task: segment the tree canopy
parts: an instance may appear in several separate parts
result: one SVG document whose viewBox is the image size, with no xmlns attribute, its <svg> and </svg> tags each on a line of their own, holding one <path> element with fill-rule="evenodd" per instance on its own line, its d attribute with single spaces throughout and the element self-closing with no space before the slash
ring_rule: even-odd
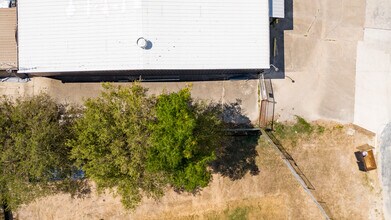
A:
<svg viewBox="0 0 391 220">
<path fill-rule="evenodd" d="M 216 159 L 215 151 L 222 143 L 222 124 L 219 111 L 205 104 L 192 99 L 189 86 L 177 92 L 166 93 L 156 96 L 147 95 L 147 89 L 136 83 L 129 87 L 115 87 L 109 84 L 104 84 L 104 90 L 100 96 L 86 100 L 83 109 L 75 109 L 56 103 L 47 94 L 24 99 L 18 99 L 14 102 L 4 98 L 0 102 L 0 205 L 13 210 L 23 203 L 27 203 L 41 196 L 60 191 L 80 190 L 74 176 L 75 171 L 81 169 L 89 179 L 97 183 L 98 190 L 112 189 L 120 195 L 125 208 L 131 209 L 136 207 L 144 195 L 155 198 L 162 197 L 165 187 L 170 186 L 177 190 L 192 192 L 208 185 L 211 179 L 210 162 Z"/>
<path fill-rule="evenodd" d="M 164 171 L 169 177 L 170 182 L 175 188 L 189 191 L 193 191 L 200 187 L 206 187 L 210 181 L 211 175 L 207 169 L 208 163 L 215 159 L 215 150 L 221 142 L 221 122 L 214 109 L 208 109 L 207 105 L 200 103 L 196 103 L 192 100 L 189 88 L 185 88 L 176 93 L 163 94 L 158 97 L 156 107 L 156 122 L 152 123 L 151 134 L 152 145 L 149 149 L 148 160 L 148 167 L 152 170 Z"/>
<path fill-rule="evenodd" d="M 150 144 L 149 136 L 150 136 L 149 124 L 154 118 L 154 101 L 146 96 L 146 90 L 139 85 L 135 85 L 131 87 L 122 87 L 116 88 L 109 85 L 104 85 L 105 89 L 101 96 L 95 99 L 90 99 L 85 102 L 85 108 L 84 115 L 76 123 L 74 128 L 77 135 L 74 140 L 69 141 L 68 145 L 72 147 L 72 157 L 75 158 L 88 177 L 95 181 L 100 189 L 117 187 L 117 191 L 122 197 L 122 201 L 125 207 L 130 208 L 134 208 L 141 200 L 142 196 L 141 191 L 152 197 L 160 197 L 163 193 L 164 180 L 162 175 L 158 173 L 146 172 L 146 151 Z"/>
<path fill-rule="evenodd" d="M 117 193 L 121 195 L 123 204 L 127 208 L 135 208 L 144 194 L 151 197 L 158 198 L 163 195 L 164 189 L 168 184 L 179 190 L 193 191 L 208 184 L 211 178 L 208 163 L 215 158 L 214 152 L 220 141 L 219 133 L 221 129 L 221 123 L 216 111 L 208 109 L 207 105 L 193 101 L 190 95 L 190 89 L 186 88 L 174 93 L 165 93 L 156 97 L 147 95 L 147 90 L 137 83 L 130 87 L 115 87 L 104 84 L 105 90 L 100 97 L 86 101 L 83 116 L 75 123 L 74 131 L 76 138 L 68 141 L 68 145 L 72 148 L 72 158 L 76 159 L 79 166 L 85 171 L 86 175 L 97 183 L 99 189 L 116 188 Z"/>
<path fill-rule="evenodd" d="M 5 98 L 0 103 L 0 202 L 9 209 L 14 209 L 23 203 L 27 203 L 40 196 L 59 190 L 55 180 L 69 178 L 71 177 L 72 169 L 72 161 L 68 159 L 70 149 L 66 147 L 65 140 L 70 138 L 70 121 L 65 114 L 65 106 L 57 104 L 46 95 L 39 95 L 34 97 L 25 99 L 18 99 L 15 103 Z"/>
</svg>

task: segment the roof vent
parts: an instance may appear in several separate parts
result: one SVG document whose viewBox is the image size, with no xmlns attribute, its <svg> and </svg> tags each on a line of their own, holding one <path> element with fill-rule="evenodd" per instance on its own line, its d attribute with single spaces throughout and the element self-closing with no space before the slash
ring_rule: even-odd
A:
<svg viewBox="0 0 391 220">
<path fill-rule="evenodd" d="M 148 40 L 147 40 L 142 37 L 140 37 L 139 39 L 138 37 L 137 44 L 138 46 L 143 49 L 146 49 L 148 45 Z"/>
</svg>

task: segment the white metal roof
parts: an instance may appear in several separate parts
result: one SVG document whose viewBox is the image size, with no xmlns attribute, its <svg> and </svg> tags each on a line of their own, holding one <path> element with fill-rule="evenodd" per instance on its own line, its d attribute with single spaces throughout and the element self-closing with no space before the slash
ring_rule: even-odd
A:
<svg viewBox="0 0 391 220">
<path fill-rule="evenodd" d="M 33 0 L 18 0 L 19 73 L 78 71 L 124 70 L 179 69 L 269 69 L 269 13 L 268 0 L 113 0 Z M 143 38 L 153 43 L 144 49 L 137 44 L 138 38 Z"/>
<path fill-rule="evenodd" d="M 285 16 L 285 0 L 269 0 L 270 12 L 269 10 L 270 16 L 270 17 L 279 18 L 284 18 Z"/>
</svg>

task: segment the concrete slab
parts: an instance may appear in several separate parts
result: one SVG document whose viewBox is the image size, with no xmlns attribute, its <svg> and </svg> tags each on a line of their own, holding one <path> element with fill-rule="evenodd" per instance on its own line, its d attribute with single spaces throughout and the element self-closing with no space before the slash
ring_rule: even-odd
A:
<svg viewBox="0 0 391 220">
<path fill-rule="evenodd" d="M 246 123 L 251 122 L 254 124 L 258 124 L 259 113 L 258 90 L 258 80 L 251 80 L 245 81 L 224 81 L 223 86 L 222 101 L 221 99 L 222 104 L 229 104 L 231 109 L 233 106 L 236 110 L 240 110 L 243 115 L 232 114 L 228 115 L 231 122 L 240 123 Z M 231 105 L 236 103 L 239 105 Z"/>
<path fill-rule="evenodd" d="M 294 1 L 294 28 L 293 32 L 300 35 L 322 39 L 353 41 L 353 42 L 362 38 L 363 32 L 363 27 L 365 19 L 365 1 L 361 0 L 357 1 L 351 0 L 342 1 L 334 0 L 317 0 L 313 1 L 305 0 Z"/>
<path fill-rule="evenodd" d="M 357 63 L 356 87 L 355 100 L 356 100 L 355 109 L 354 123 L 362 127 L 379 134 L 386 123 L 391 121 L 391 90 L 388 85 L 391 85 L 391 53 L 386 53 L 385 51 L 377 49 L 370 44 L 361 41 L 358 46 Z"/>
<path fill-rule="evenodd" d="M 195 82 L 191 83 L 192 87 L 192 94 L 195 99 L 200 99 L 221 104 L 230 104 L 237 103 L 243 114 L 239 120 L 256 123 L 258 120 L 259 115 L 258 96 L 258 80 L 243 80 L 241 81 L 223 81 L 201 82 Z M 36 95 L 43 92 L 48 94 L 60 103 L 67 103 L 82 104 L 85 99 L 98 96 L 102 90 L 101 83 L 63 83 L 60 81 L 47 78 L 36 77 L 27 83 L 16 83 L 4 82 L 0 83 L 0 94 L 12 98 Z M 142 85 L 148 88 L 150 94 L 158 94 L 164 91 L 177 91 L 185 86 L 189 83 L 183 82 L 165 83 L 142 83 Z M 129 86 L 132 83 L 115 83 L 115 85 Z"/>
<path fill-rule="evenodd" d="M 381 162 L 381 173 L 382 179 L 381 177 L 383 188 L 384 208 L 384 215 L 385 219 L 390 219 L 391 217 L 391 171 L 390 167 L 391 161 L 391 123 L 389 123 L 381 134 L 380 139 Z"/>
<path fill-rule="evenodd" d="M 388 86 L 391 85 L 391 2 L 387 0 L 367 0 L 365 31 L 363 42 L 358 43 L 356 83 L 356 89 L 355 100 L 356 98 L 354 123 L 374 132 L 379 136 L 378 145 L 380 149 L 378 156 L 380 172 L 380 177 L 382 182 L 384 203 L 383 210 L 385 219 L 391 219 L 391 168 L 390 164 L 391 152 L 390 140 L 391 130 L 391 88 Z"/>
<path fill-rule="evenodd" d="M 391 30 L 391 1 L 387 0 L 366 0 L 366 18 L 365 27 L 370 28 L 382 29 L 386 29 Z"/>
<path fill-rule="evenodd" d="M 353 122 L 354 112 L 355 79 L 356 63 L 356 48 L 357 42 L 363 39 L 364 35 L 363 29 L 365 20 L 365 1 L 348 0 L 344 1 L 334 0 L 299 0 L 294 2 L 294 30 L 285 32 L 285 59 L 286 75 L 296 81 L 294 83 L 289 79 L 273 81 L 276 100 L 276 112 L 281 120 L 291 120 L 295 114 L 311 120 L 324 119 L 334 120 L 342 122 Z"/>
</svg>

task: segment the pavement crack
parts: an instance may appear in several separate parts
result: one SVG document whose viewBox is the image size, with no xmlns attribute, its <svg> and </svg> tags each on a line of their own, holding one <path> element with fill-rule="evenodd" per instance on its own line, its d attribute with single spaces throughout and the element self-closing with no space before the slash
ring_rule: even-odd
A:
<svg viewBox="0 0 391 220">
<path fill-rule="evenodd" d="M 317 9 L 317 11 L 316 15 L 315 15 L 313 20 L 307 30 L 306 34 L 303 36 L 308 36 L 309 33 L 317 19 L 320 12 L 320 9 Z"/>
</svg>

